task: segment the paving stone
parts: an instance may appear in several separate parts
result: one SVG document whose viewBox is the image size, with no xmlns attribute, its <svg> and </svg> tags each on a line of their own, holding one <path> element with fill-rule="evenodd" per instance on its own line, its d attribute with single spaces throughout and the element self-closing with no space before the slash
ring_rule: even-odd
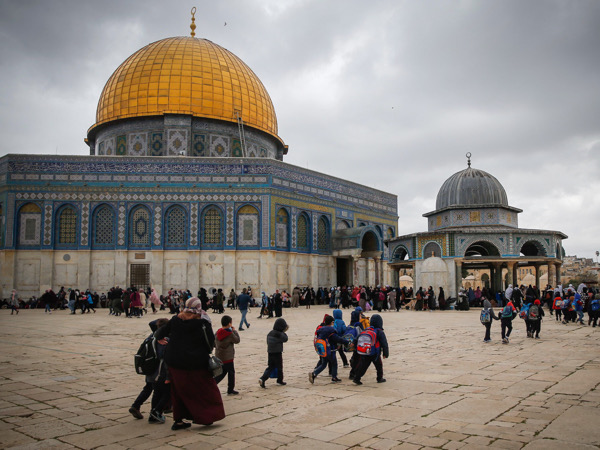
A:
<svg viewBox="0 0 600 450">
<path fill-rule="evenodd" d="M 334 449 L 343 448 L 470 449 L 485 446 L 500 448 L 585 448 L 600 441 L 595 424 L 599 423 L 600 391 L 595 389 L 600 376 L 600 351 L 594 343 L 600 330 L 566 327 L 544 322 L 544 340 L 532 342 L 524 337 L 523 327 L 517 326 L 510 347 L 498 343 L 498 327 L 494 331 L 494 341 L 483 349 L 477 311 L 425 313 L 406 311 L 399 313 L 383 312 L 391 355 L 384 363 L 385 384 L 377 384 L 372 366 L 363 379 L 364 385 L 355 387 L 347 378 L 349 369 L 339 368 L 342 384 L 332 384 L 324 375 L 312 386 L 306 378 L 317 359 L 311 345 L 314 329 L 329 308 L 316 306 L 310 310 L 283 310 L 290 327 L 284 354 L 285 387 L 269 381 L 264 391 L 256 383 L 266 364 L 265 337 L 274 321 L 255 319 L 236 349 L 236 397 L 223 396 L 227 418 L 210 427 L 196 426 L 173 433 L 168 425 L 153 425 L 133 419 L 127 410 L 143 386 L 143 378 L 133 374 L 132 356 L 148 331 L 147 320 L 131 321 L 102 314 L 75 316 L 58 312 L 50 317 L 39 311 L 22 311 L 17 329 L 4 310 L 0 310 L 0 338 L 6 344 L 0 357 L 0 447 L 141 449 L 162 448 L 301 448 Z M 562 441 L 565 427 L 578 430 L 576 443 Z M 563 344 L 566 332 L 573 347 L 584 349 L 584 353 L 566 352 Z M 149 411 L 148 402 L 141 408 L 146 418 Z M 41 344 L 51 332 L 54 341 Z M 221 382 L 223 395 L 227 387 Z M 156 314 L 152 319 L 168 315 Z"/>
</svg>

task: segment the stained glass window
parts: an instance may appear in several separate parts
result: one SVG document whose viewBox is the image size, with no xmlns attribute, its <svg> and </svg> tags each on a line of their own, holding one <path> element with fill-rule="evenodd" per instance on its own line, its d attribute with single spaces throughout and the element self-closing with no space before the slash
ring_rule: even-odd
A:
<svg viewBox="0 0 600 450">
<path fill-rule="evenodd" d="M 221 236 L 222 221 L 222 217 L 220 211 L 216 208 L 210 208 L 205 212 L 203 220 L 203 244 L 214 245 L 221 245 L 222 241 Z"/>
<path fill-rule="evenodd" d="M 308 249 L 308 224 L 307 219 L 305 215 L 299 215 L 297 223 L 297 247 L 301 249 Z"/>
<path fill-rule="evenodd" d="M 317 237 L 317 243 L 318 251 L 327 251 L 329 247 L 328 242 L 329 241 L 328 236 L 328 228 L 326 220 L 322 217 L 318 220 Z"/>
<path fill-rule="evenodd" d="M 182 207 L 171 207 L 167 213 L 166 220 L 166 245 L 173 246 L 180 246 L 185 244 L 186 232 L 186 214 Z"/>
<path fill-rule="evenodd" d="M 67 245 L 72 245 L 76 244 L 77 226 L 77 215 L 76 210 L 72 207 L 68 206 L 59 211 L 58 224 L 58 244 Z"/>
<path fill-rule="evenodd" d="M 146 246 L 150 244 L 149 215 L 148 211 L 142 207 L 137 207 L 132 212 L 130 216 L 130 245 L 137 246 Z"/>
<path fill-rule="evenodd" d="M 94 244 L 101 245 L 114 245 L 114 211 L 108 206 L 104 205 L 96 209 L 94 219 Z"/>
</svg>

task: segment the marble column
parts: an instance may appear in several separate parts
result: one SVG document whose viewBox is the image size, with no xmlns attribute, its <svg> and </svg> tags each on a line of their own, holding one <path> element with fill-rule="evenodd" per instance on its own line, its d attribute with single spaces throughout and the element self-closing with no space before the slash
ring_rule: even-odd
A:
<svg viewBox="0 0 600 450">
<path fill-rule="evenodd" d="M 351 280 L 351 284 L 355 286 L 359 285 L 358 284 L 358 263 L 359 257 L 357 256 L 352 256 L 352 269 L 353 279 Z"/>
<path fill-rule="evenodd" d="M 535 272 L 535 285 L 538 289 L 542 290 L 540 288 L 540 265 L 538 264 L 534 264 Z"/>
<path fill-rule="evenodd" d="M 561 284 L 561 268 L 562 264 L 561 263 L 557 263 L 555 264 L 556 270 L 556 284 Z"/>
<path fill-rule="evenodd" d="M 548 284 L 550 284 L 553 288 L 556 287 L 557 283 L 556 274 L 556 267 L 554 263 L 550 262 L 547 264 L 548 270 Z"/>
<path fill-rule="evenodd" d="M 456 269 L 455 282 L 453 288 L 450 293 L 451 297 L 458 298 L 458 293 L 462 287 L 462 261 L 456 259 L 455 263 Z M 415 284 L 414 289 L 415 293 L 418 288 Z M 416 278 L 415 281 L 416 283 Z"/>
<path fill-rule="evenodd" d="M 508 284 L 513 284 L 513 286 L 514 286 L 516 282 L 515 270 L 515 262 L 507 262 L 508 276 Z"/>
<path fill-rule="evenodd" d="M 374 263 L 375 275 L 375 283 L 374 283 L 376 286 L 381 284 L 380 281 L 380 268 L 379 261 L 380 263 L 380 258 L 376 257 L 373 258 Z"/>
<path fill-rule="evenodd" d="M 512 273 L 513 283 L 512 282 L 514 288 L 515 287 L 519 285 L 518 276 L 518 265 L 515 261 L 515 263 L 513 263 Z"/>
</svg>

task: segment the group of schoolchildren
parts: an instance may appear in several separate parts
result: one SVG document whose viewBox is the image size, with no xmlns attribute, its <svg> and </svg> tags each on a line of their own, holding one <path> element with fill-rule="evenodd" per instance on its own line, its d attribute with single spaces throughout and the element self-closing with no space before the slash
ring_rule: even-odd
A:
<svg viewBox="0 0 600 450">
<path fill-rule="evenodd" d="M 527 337 L 529 338 L 540 339 L 541 323 L 544 312 L 539 299 L 529 299 L 524 302 L 520 310 L 515 307 L 512 301 L 509 301 L 502 309 L 500 313 L 496 315 L 489 300 L 485 298 L 480 316 L 480 322 L 484 325 L 486 330 L 483 342 L 487 343 L 491 342 L 491 338 L 490 333 L 493 320 L 500 320 L 501 324 L 501 336 L 503 344 L 508 344 L 513 327 L 511 322 L 518 316 L 523 319 L 526 325 Z"/>
<path fill-rule="evenodd" d="M 492 320 L 501 320 L 502 344 L 508 344 L 512 328 L 512 321 L 517 315 L 524 320 L 528 338 L 540 339 L 541 323 L 545 314 L 540 300 L 526 295 L 522 305 L 518 310 L 511 300 L 505 305 L 497 316 L 494 312 L 490 302 L 486 298 L 479 319 L 486 329 L 483 343 L 491 342 L 490 333 Z M 555 313 L 557 321 L 567 324 L 573 322 L 583 325 L 584 309 L 588 311 L 588 324 L 596 328 L 600 310 L 600 294 L 589 295 L 586 302 L 582 294 L 574 291 L 561 293 L 557 289 L 554 293 L 554 299 L 551 305 L 550 314 Z"/>
<path fill-rule="evenodd" d="M 379 314 L 375 314 L 369 319 L 362 312 L 362 307 L 357 307 L 351 314 L 350 326 L 346 326 L 342 318 L 342 311 L 338 309 L 333 311 L 333 316 L 326 314 L 321 324 L 317 327 L 314 337 L 314 347 L 319 357 L 319 361 L 314 369 L 308 373 L 309 382 L 313 384 L 316 377 L 324 370 L 329 367 L 329 372 L 332 382 L 336 383 L 342 381 L 337 376 L 338 371 L 337 354 L 339 354 L 345 367 L 350 367 L 349 378 L 357 385 L 363 385 L 361 380 L 371 363 L 375 366 L 377 383 L 382 383 L 386 381 L 383 375 L 383 368 L 382 359 L 389 357 L 389 349 L 386 336 L 383 327 L 383 319 Z M 349 365 L 345 352 L 352 352 Z"/>
</svg>

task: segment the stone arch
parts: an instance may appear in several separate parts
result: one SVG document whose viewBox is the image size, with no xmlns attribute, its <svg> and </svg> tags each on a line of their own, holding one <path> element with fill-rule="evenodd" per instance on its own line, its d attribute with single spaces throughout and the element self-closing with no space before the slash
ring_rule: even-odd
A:
<svg viewBox="0 0 600 450">
<path fill-rule="evenodd" d="M 423 252 L 422 255 L 423 259 L 426 259 L 433 256 L 436 257 L 441 258 L 442 254 L 442 249 L 438 242 L 433 241 L 429 241 L 423 248 Z"/>
<path fill-rule="evenodd" d="M 500 253 L 497 247 L 492 243 L 488 241 L 484 240 L 480 240 L 470 244 L 468 248 L 465 251 L 464 256 L 480 256 L 484 257 L 489 256 L 500 256 Z"/>
<path fill-rule="evenodd" d="M 408 259 L 410 259 L 410 255 L 408 249 L 403 245 L 399 245 L 393 250 L 392 254 L 392 258 L 391 259 L 395 261 L 400 261 Z"/>
<path fill-rule="evenodd" d="M 363 235 L 361 239 L 361 249 L 363 254 L 366 252 L 375 252 L 380 251 L 379 239 L 376 232 L 372 230 L 367 230 Z"/>
<path fill-rule="evenodd" d="M 542 243 L 534 239 L 532 239 L 527 241 L 521 246 L 520 253 L 525 256 L 547 256 L 546 250 Z"/>
</svg>

